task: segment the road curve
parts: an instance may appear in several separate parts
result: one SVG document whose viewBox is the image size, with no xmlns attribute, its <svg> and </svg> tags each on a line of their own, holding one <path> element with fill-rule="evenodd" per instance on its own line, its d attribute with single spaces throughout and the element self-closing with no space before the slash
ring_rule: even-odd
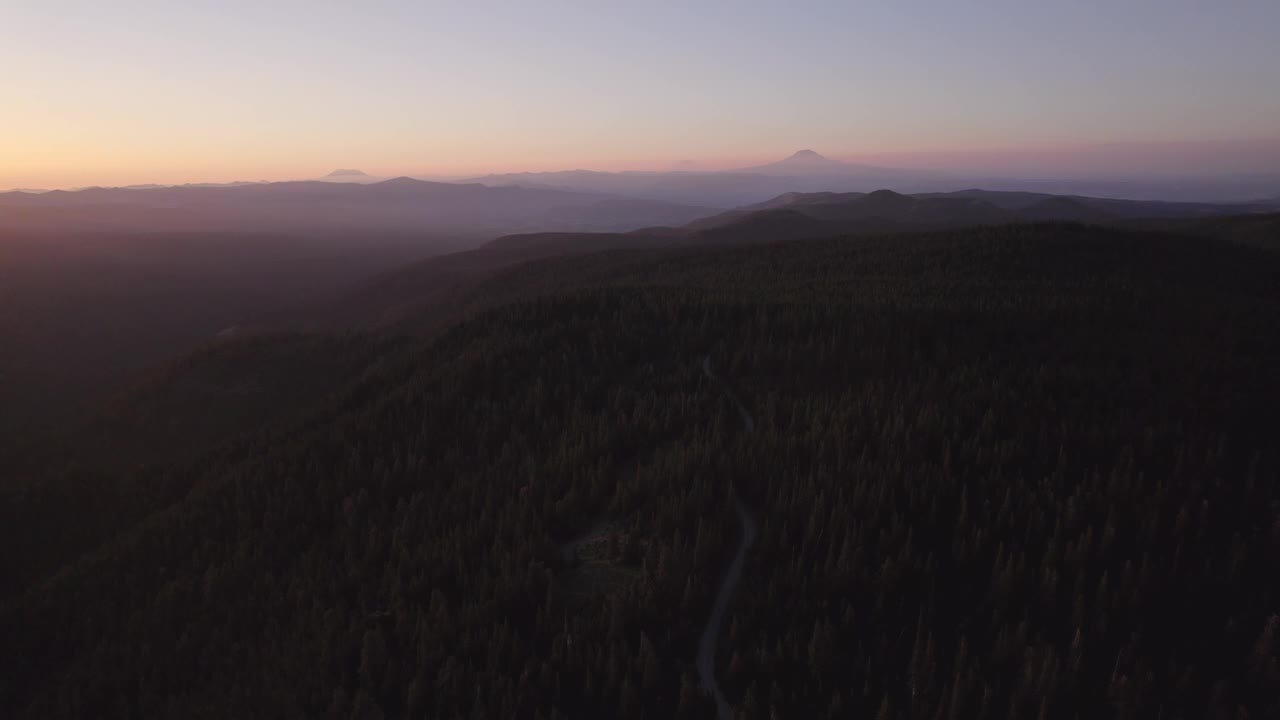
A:
<svg viewBox="0 0 1280 720">
<path fill-rule="evenodd" d="M 715 653 L 728 604 L 741 578 L 745 564 L 746 551 L 754 541 L 757 533 L 755 522 L 731 484 L 731 496 L 741 527 L 740 543 L 719 587 L 710 616 L 700 639 L 696 663 L 702 688 L 713 696 L 719 720 L 732 720 L 732 711 L 718 684 L 715 674 Z M 745 429 L 749 433 L 754 431 L 754 421 L 741 403 L 727 386 L 711 370 L 709 356 L 704 356 L 702 368 L 706 376 L 721 387 L 737 408 L 742 418 Z"/>
</svg>

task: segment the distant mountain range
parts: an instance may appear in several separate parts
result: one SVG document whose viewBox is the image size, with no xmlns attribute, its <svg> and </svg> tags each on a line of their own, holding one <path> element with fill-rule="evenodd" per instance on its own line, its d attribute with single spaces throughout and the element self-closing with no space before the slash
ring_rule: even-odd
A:
<svg viewBox="0 0 1280 720">
<path fill-rule="evenodd" d="M 1100 223 L 1130 218 L 1201 217 L 1280 210 L 1280 200 L 1234 204 L 1119 200 L 1085 195 L 972 189 L 949 192 L 910 189 L 954 184 L 956 180 L 923 173 L 833 161 L 812 150 L 802 150 L 778 162 L 721 173 L 603 173 L 580 171 L 487 176 L 470 183 L 434 182 L 403 177 L 384 180 L 353 168 L 336 169 L 320 180 L 288 182 L 128 186 L 65 191 L 0 193 L 0 229 L 114 232 L 357 232 L 452 233 L 477 238 L 532 232 L 629 232 L 639 228 L 656 237 L 686 237 L 694 233 L 739 233 L 773 239 L 946 227 L 968 224 L 1047 220 L 1065 220 Z"/>
<path fill-rule="evenodd" d="M 1260 205 L 1149 202 L 973 189 L 949 193 L 907 195 L 883 189 L 867 193 L 786 193 L 760 203 L 712 215 L 675 227 L 654 226 L 623 233 L 576 233 L 548 232 L 502 236 L 475 249 L 427 259 L 379 276 L 320 313 L 326 324 L 350 328 L 391 327 L 416 330 L 441 326 L 474 302 L 473 291 L 478 284 L 512 266 L 549 257 L 578 255 L 615 250 L 652 250 L 769 243 L 847 236 L 861 236 L 943 230 L 973 226 L 1047 222 L 1077 222 L 1236 238 L 1254 244 L 1269 244 L 1259 238 L 1274 231 L 1277 216 Z"/>
<path fill-rule="evenodd" d="M 1140 201 L 972 189 L 953 192 L 906 195 L 883 189 L 868 193 L 787 193 L 763 202 L 698 220 L 676 231 L 682 234 L 700 233 L 739 234 L 777 239 L 947 228 L 981 224 L 1048 221 L 1110 223 L 1141 218 L 1200 218 L 1245 213 L 1262 213 L 1272 209 L 1264 204 L 1250 205 Z"/>
<path fill-rule="evenodd" d="M 389 178 L 374 176 L 357 169 L 342 168 L 334 170 L 318 180 L 326 182 L 370 184 L 381 182 Z"/>
<path fill-rule="evenodd" d="M 431 232 L 454 231 L 494 235 L 517 231 L 552 230 L 625 230 L 648 225 L 683 224 L 708 214 L 714 209 L 651 200 L 545 188 L 487 187 L 483 185 L 429 182 L 404 177 L 369 183 L 309 181 L 201 186 L 129 188 L 91 188 L 79 191 L 54 191 L 38 194 L 14 192 L 0 193 L 0 228 L 117 231 L 324 231 L 328 232 L 377 231 Z"/>
<path fill-rule="evenodd" d="M 968 187 L 1045 196 L 1075 196 L 1153 201 L 1235 203 L 1280 208 L 1280 173 L 1213 177 L 1179 177 L 1071 179 L 977 176 L 846 162 L 831 159 L 807 148 L 775 162 L 721 171 L 638 171 L 604 172 L 586 170 L 504 173 L 467 178 L 415 174 L 412 179 L 435 184 L 483 185 L 495 188 L 521 188 L 624 197 L 676 205 L 725 210 L 760 203 L 788 193 L 868 193 L 884 187 L 910 194 L 952 192 Z M 372 175 L 356 168 L 340 168 L 305 183 L 374 185 L 398 179 Z M 174 185 L 149 184 L 112 188 L 91 187 L 74 190 L 162 190 L 176 188 L 220 188 L 253 185 L 280 185 L 289 183 L 233 182 Z M 27 194 L 45 194 L 46 190 L 15 190 Z"/>
<path fill-rule="evenodd" d="M 780 161 L 758 166 L 715 172 L 624 172 L 613 173 L 576 170 L 553 172 L 498 174 L 479 177 L 470 180 L 488 185 L 554 188 L 575 191 L 612 193 L 665 201 L 729 208 L 757 202 L 788 192 L 847 191 L 869 191 L 883 187 L 893 187 L 903 191 L 927 191 L 947 188 L 948 178 L 937 173 L 852 164 L 831 160 L 812 150 L 801 150 Z"/>
<path fill-rule="evenodd" d="M 782 160 L 762 165 L 738 169 L 729 172 L 786 177 L 803 177 L 812 176 L 847 177 L 868 176 L 883 177 L 897 174 L 905 177 L 930 175 L 925 173 L 878 166 L 849 163 L 830 159 L 812 150 L 806 149 L 796 152 Z"/>
<path fill-rule="evenodd" d="M 717 172 L 600 172 L 581 170 L 529 173 L 493 174 L 471 179 L 489 185 L 513 185 L 620 194 L 673 202 L 728 208 L 761 202 L 787 192 L 868 192 L 887 187 L 905 193 L 947 192 L 970 186 L 1048 194 L 1179 201 L 1243 201 L 1261 196 L 1268 197 L 1280 184 L 1280 175 L 1192 178 L 1102 179 L 1041 179 L 968 175 L 850 163 L 832 160 L 812 150 L 801 150 L 778 162 Z"/>
</svg>

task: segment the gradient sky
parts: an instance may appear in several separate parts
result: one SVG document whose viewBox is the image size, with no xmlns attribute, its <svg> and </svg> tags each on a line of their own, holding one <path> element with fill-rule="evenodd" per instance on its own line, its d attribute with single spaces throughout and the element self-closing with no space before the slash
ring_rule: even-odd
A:
<svg viewBox="0 0 1280 720">
<path fill-rule="evenodd" d="M 467 173 L 499 170 L 712 168 L 751 164 L 810 147 L 834 157 L 901 157 L 923 165 L 1006 159 L 1024 149 L 1061 156 L 1075 146 L 1154 141 L 1152 152 L 1199 143 L 1280 139 L 1280 0 L 1074 0 L 1070 2 L 929 0 L 798 2 L 516 2 L 161 2 L 78 0 L 0 0 L 0 187 L 62 187 L 79 185 L 313 177 L 336 167 L 357 167 L 378 175 Z M 1258 170 L 1259 160 L 1247 149 L 1219 170 Z"/>
</svg>

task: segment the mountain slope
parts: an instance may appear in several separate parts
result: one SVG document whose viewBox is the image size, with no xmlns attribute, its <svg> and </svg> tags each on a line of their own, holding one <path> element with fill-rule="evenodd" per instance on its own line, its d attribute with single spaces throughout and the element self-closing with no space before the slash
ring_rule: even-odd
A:
<svg viewBox="0 0 1280 720">
<path fill-rule="evenodd" d="M 984 707 L 1055 717 L 1274 714 L 1276 707 L 1273 615 L 1280 592 L 1274 572 L 1280 463 L 1267 421 L 1280 394 L 1276 255 L 1205 240 L 1055 223 L 903 236 L 728 247 L 643 248 L 539 260 L 494 274 L 476 291 L 508 293 L 503 303 L 469 318 L 399 364 L 367 377 L 287 433 L 265 436 L 199 468 L 189 496 L 0 610 L 0 634 L 6 641 L 0 700 L 16 717 L 219 715 L 708 717 L 691 668 L 700 627 L 735 534 L 730 485 L 760 514 L 760 534 L 747 560 L 752 589 L 733 598 L 717 663 L 729 702 L 752 718 L 782 706 L 802 717 L 889 714 L 902 707 L 926 717 L 980 715 Z M 755 417 L 755 432 L 744 437 L 734 405 L 699 372 L 705 354 Z M 587 563 L 566 563 L 563 550 L 606 519 L 612 528 Z"/>
<path fill-rule="evenodd" d="M 404 341 L 364 336 L 273 335 L 224 340 L 185 355 L 130 384 L 80 419 L 0 460 L 0 544 L 9 550 L 0 555 L 0 572 L 7 580 L 0 592 L 1 600 L 187 495 L 200 464 L 236 440 L 301 420 L 369 372 L 390 361 L 408 345 Z"/>
<path fill-rule="evenodd" d="M 78 419 L 113 388 L 230 328 L 288 327 L 297 313 L 348 291 L 373 276 L 422 258 L 479 245 L 489 237 L 460 232 L 435 233 L 362 231 L 349 233 L 171 232 L 66 232 L 47 230 L 17 233 L 0 230 L 3 258 L 0 262 L 0 449 L 52 424 Z"/>
<path fill-rule="evenodd" d="M 682 235 L 670 236 L 640 231 L 633 233 L 538 233 L 503 236 L 472 250 L 426 259 L 377 276 L 345 295 L 312 311 L 313 325 L 322 328 L 373 328 L 421 331 L 435 330 L 459 319 L 477 285 L 506 269 L 534 260 L 631 248 L 661 247 L 688 243 Z"/>
</svg>

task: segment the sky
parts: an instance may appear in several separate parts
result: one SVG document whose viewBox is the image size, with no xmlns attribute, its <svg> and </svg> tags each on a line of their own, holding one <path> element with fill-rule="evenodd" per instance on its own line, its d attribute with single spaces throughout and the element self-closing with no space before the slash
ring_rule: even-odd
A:
<svg viewBox="0 0 1280 720">
<path fill-rule="evenodd" d="M 810 147 L 834 158 L 891 160 L 944 169 L 978 166 L 1045 173 L 1044 163 L 1066 162 L 1078 172 L 1098 172 L 1145 171 L 1144 161 L 1169 171 L 1263 172 L 1280 159 L 1280 3 L 1276 0 L 1127 0 L 1058 2 L 933 0 L 778 2 L 657 1 L 375 2 L 0 0 L 0 188 L 283 179 L 319 176 L 336 167 L 356 167 L 376 175 L 440 175 L 552 169 L 710 169 L 752 165 Z"/>
</svg>

